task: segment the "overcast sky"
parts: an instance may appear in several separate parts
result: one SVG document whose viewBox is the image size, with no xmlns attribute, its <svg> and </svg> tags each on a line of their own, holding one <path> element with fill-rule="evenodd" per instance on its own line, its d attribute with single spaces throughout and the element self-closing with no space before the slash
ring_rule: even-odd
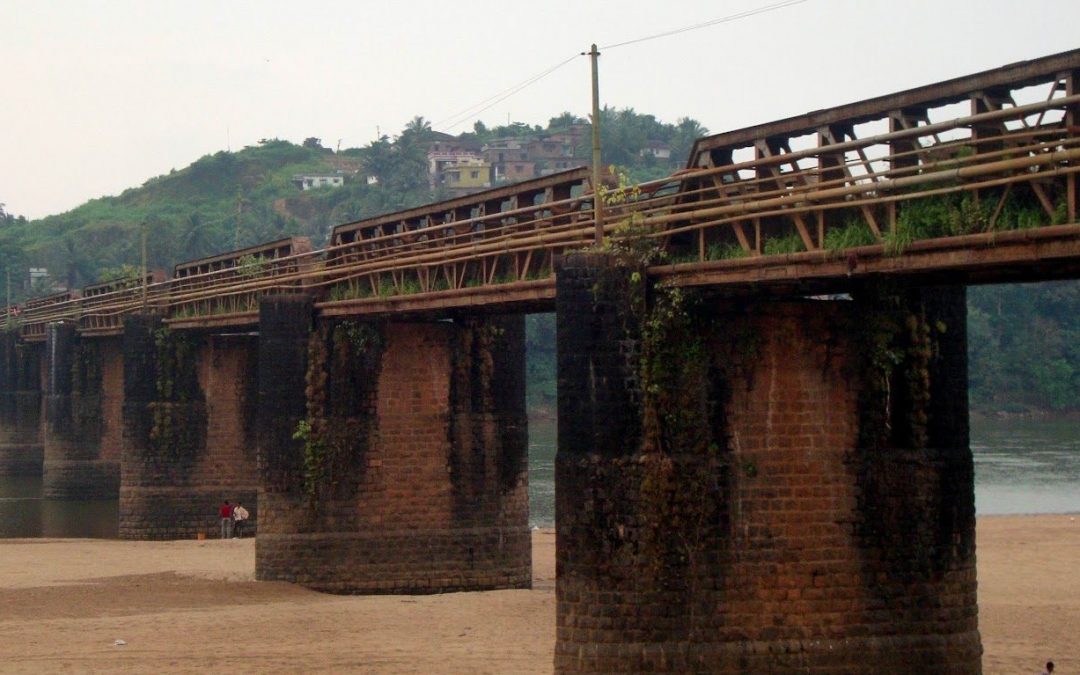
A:
<svg viewBox="0 0 1080 675">
<path fill-rule="evenodd" d="M 416 114 L 438 123 L 585 50 L 594 41 L 602 47 L 775 4 L 779 0 L 553 0 L 528 2 L 475 0 L 336 1 L 116 0 L 89 2 L 0 0 L 2 99 L 0 106 L 0 199 L 8 212 L 34 217 L 65 211 L 92 198 L 116 193 L 221 149 L 236 150 L 271 136 L 297 142 L 314 135 L 330 147 L 365 146 L 380 131 L 393 137 Z M 665 122 L 691 116 L 716 133 L 1080 47 L 1080 1 L 1071 0 L 807 0 L 800 4 L 670 37 L 604 50 L 600 60 L 602 103 L 653 114 Z M 566 110 L 585 116 L 589 108 L 589 61 L 581 56 L 479 116 L 489 126 L 511 119 L 537 125 Z M 435 126 L 455 133 L 471 129 L 475 117 L 456 127 Z"/>
</svg>

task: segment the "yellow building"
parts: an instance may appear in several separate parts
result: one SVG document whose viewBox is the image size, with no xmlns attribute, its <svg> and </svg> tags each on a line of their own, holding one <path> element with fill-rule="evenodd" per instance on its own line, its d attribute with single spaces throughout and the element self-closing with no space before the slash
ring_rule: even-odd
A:
<svg viewBox="0 0 1080 675">
<path fill-rule="evenodd" d="M 478 158 L 466 158 L 447 166 L 443 169 L 445 187 L 456 190 L 461 189 L 465 190 L 472 189 L 486 188 L 491 186 L 491 165 Z"/>
</svg>

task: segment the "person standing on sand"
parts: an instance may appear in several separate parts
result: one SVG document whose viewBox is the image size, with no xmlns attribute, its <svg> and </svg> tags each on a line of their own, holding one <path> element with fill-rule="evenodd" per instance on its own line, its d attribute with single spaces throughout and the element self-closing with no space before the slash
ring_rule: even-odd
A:
<svg viewBox="0 0 1080 675">
<path fill-rule="evenodd" d="M 227 500 L 225 500 L 219 510 L 219 514 L 221 521 L 221 538 L 224 539 L 230 538 L 232 534 L 233 520 L 233 509 Z"/>
<path fill-rule="evenodd" d="M 1053 661 L 1047 661 L 1045 669 L 1041 675 L 1052 675 L 1055 667 Z"/>
<path fill-rule="evenodd" d="M 237 538 L 243 538 L 246 522 L 249 516 L 249 512 L 238 502 L 233 509 L 233 518 L 234 536 Z"/>
</svg>

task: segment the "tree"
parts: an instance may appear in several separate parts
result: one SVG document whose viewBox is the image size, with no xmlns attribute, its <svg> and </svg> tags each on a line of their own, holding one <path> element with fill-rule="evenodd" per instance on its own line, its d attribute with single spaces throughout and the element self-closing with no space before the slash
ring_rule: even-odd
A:
<svg viewBox="0 0 1080 675">
<path fill-rule="evenodd" d="M 5 211 L 5 204 L 0 203 L 0 227 L 5 227 L 13 225 L 18 225 L 25 224 L 27 221 L 24 216 L 16 216 Z"/>
<path fill-rule="evenodd" d="M 412 138 L 421 142 L 429 139 L 433 133 L 430 121 L 424 119 L 423 116 L 415 116 L 411 121 L 407 123 L 404 130 L 399 138 Z"/>
<path fill-rule="evenodd" d="M 427 155 L 426 139 L 431 133 L 430 123 L 417 115 L 406 127 L 394 143 L 392 155 L 393 160 L 392 167 L 387 176 L 385 184 L 388 189 L 398 193 L 402 207 L 423 200 L 420 198 L 428 196 Z"/>
<path fill-rule="evenodd" d="M 565 131 L 576 125 L 587 124 L 587 120 L 581 117 L 575 115 L 569 112 L 564 112 L 559 115 L 549 119 L 547 130 L 553 132 Z"/>
<path fill-rule="evenodd" d="M 181 226 L 181 250 L 183 254 L 183 261 L 188 261 L 207 256 L 214 250 L 216 238 L 209 224 L 196 212 L 191 212 Z"/>
<path fill-rule="evenodd" d="M 391 172 L 394 165 L 394 154 L 393 147 L 387 136 L 383 135 L 378 139 L 362 149 L 362 158 L 368 174 L 376 176 L 380 182 L 384 182 Z"/>
<path fill-rule="evenodd" d="M 321 143 L 321 139 L 314 137 L 308 137 L 303 141 L 302 146 L 306 148 L 317 149 L 324 149 Z"/>
<path fill-rule="evenodd" d="M 64 271 L 64 277 L 68 288 L 76 288 L 91 282 L 95 280 L 97 270 L 94 264 L 93 252 L 83 245 L 75 234 L 68 234 L 61 239 L 61 246 L 57 248 L 60 258 L 60 265 Z"/>
<path fill-rule="evenodd" d="M 675 132 L 671 141 L 671 146 L 672 159 L 681 163 L 688 161 L 690 152 L 697 139 L 708 135 L 709 130 L 695 120 L 685 117 L 678 120 L 675 127 Z"/>
</svg>

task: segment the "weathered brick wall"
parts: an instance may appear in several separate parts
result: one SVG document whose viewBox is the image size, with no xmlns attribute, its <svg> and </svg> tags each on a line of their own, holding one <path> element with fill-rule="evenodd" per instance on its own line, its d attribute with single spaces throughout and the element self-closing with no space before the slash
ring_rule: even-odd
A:
<svg viewBox="0 0 1080 675">
<path fill-rule="evenodd" d="M 560 433 L 557 460 L 557 672 L 802 672 L 979 673 L 981 648 L 977 629 L 971 455 L 967 445 L 966 372 L 962 288 L 905 294 L 885 322 L 867 322 L 882 306 L 859 298 L 854 302 L 762 302 L 743 307 L 704 304 L 692 310 L 708 328 L 700 366 L 675 377 L 681 408 L 650 419 L 638 387 L 643 339 L 630 314 L 606 290 L 626 287 L 609 279 L 629 272 L 608 268 L 601 258 L 568 259 L 558 276 Z M 875 398 L 872 343 L 902 361 L 890 375 L 892 399 Z M 700 440 L 643 452 L 643 428 L 650 423 L 666 429 L 670 438 Z M 870 447 L 866 439 L 882 436 L 865 426 L 880 419 L 873 405 L 888 405 L 888 438 Z M 671 433 L 683 411 L 697 409 L 698 430 Z M 873 341 L 891 331 L 888 342 Z"/>
<path fill-rule="evenodd" d="M 124 361 L 121 337 L 106 337 L 104 338 L 82 338 L 86 342 L 90 342 L 95 348 L 101 367 L 101 381 L 100 406 L 101 422 L 100 455 L 102 459 L 119 464 L 122 458 L 123 434 L 123 422 L 122 417 L 124 385 Z"/>
<path fill-rule="evenodd" d="M 223 500 L 243 503 L 252 515 L 247 533 L 255 530 L 257 485 L 254 444 L 248 437 L 253 428 L 254 338 L 168 331 L 157 318 L 141 316 L 126 320 L 124 338 L 123 467 L 120 494 L 120 537 L 131 539 L 168 539 L 195 538 L 201 531 L 214 538 L 220 531 L 217 509 Z"/>
<path fill-rule="evenodd" d="M 308 340 L 311 319 L 302 302 L 279 301 L 263 305 L 260 360 L 293 385 L 282 387 L 277 379 L 260 387 L 260 420 L 276 413 L 293 424 L 276 429 L 276 437 L 260 431 L 260 465 L 264 488 L 260 495 L 262 522 L 256 548 L 256 572 L 259 579 L 284 579 L 325 591 L 345 593 L 418 593 L 529 586 L 531 577 L 531 547 L 527 523 L 527 432 L 524 405 L 524 323 L 521 317 L 452 322 L 375 325 L 347 323 L 321 325 Z M 319 449 L 286 438 L 304 418 L 310 421 Z"/>
<path fill-rule="evenodd" d="M 102 441 L 110 437 L 106 435 L 104 381 L 110 340 L 80 338 L 73 323 L 59 322 L 48 325 L 45 349 L 46 365 L 46 389 L 44 398 L 43 445 L 43 491 L 46 497 L 58 499 L 116 499 L 119 487 L 119 454 L 114 447 L 105 449 Z"/>
<path fill-rule="evenodd" d="M 41 401 L 40 363 L 43 346 L 39 344 L 28 344 L 21 341 L 16 331 L 0 332 L 0 475 L 38 476 L 42 475 L 43 450 L 40 415 Z"/>
</svg>

